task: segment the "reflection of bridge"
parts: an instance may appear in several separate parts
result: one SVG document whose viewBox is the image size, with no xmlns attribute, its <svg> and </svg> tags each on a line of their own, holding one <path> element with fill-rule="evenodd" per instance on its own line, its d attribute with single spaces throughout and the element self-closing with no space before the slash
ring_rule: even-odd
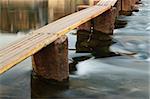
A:
<svg viewBox="0 0 150 99">
<path fill-rule="evenodd" d="M 25 31 L 31 29 L 36 29 L 44 25 L 60 18 L 67 15 L 72 13 L 75 12 L 76 9 L 75 9 L 77 5 L 82 4 L 88 4 L 92 5 L 91 0 L 83 0 L 85 2 L 81 2 L 82 0 L 45 0 L 1 0 L 0 3 L 0 30 L 8 32 L 12 32 Z"/>
<path fill-rule="evenodd" d="M 117 18 L 120 12 L 123 13 L 127 12 L 128 13 L 132 12 L 133 5 L 136 5 L 134 4 L 140 0 L 100 0 L 99 3 L 94 6 L 88 8 L 72 14 L 68 16 L 64 17 L 45 26 L 28 34 L 23 38 L 11 44 L 4 48 L 0 49 L 0 74 L 4 73 L 6 71 L 25 59 L 31 56 L 32 56 L 33 62 L 33 68 L 36 73 L 41 77 L 48 79 L 54 79 L 52 80 L 62 81 L 68 78 L 69 72 L 67 52 L 68 51 L 67 47 L 68 43 L 67 42 L 67 37 L 64 35 L 66 34 L 73 29 L 79 27 L 83 29 L 87 29 L 87 31 L 94 29 L 94 30 L 102 32 L 108 34 L 112 34 L 113 32 L 115 19 Z"/>
<path fill-rule="evenodd" d="M 1 8 L 0 15 L 0 30 L 8 32 L 12 32 L 12 33 L 20 31 L 25 31 L 31 29 L 38 28 L 40 23 L 42 22 L 40 21 L 44 21 L 39 19 L 41 19 L 39 14 L 42 12 L 39 12 L 46 9 L 40 7 L 42 7 L 42 6 L 45 2 L 40 3 L 38 2 L 33 1 L 35 0 L 31 0 L 31 2 L 27 1 L 17 0 L 5 0 L 3 1 L 4 0 L 0 1 L 0 10 Z M 44 17 L 44 15 L 46 13 L 42 13 Z M 43 10 L 40 10 L 41 8 Z"/>
</svg>

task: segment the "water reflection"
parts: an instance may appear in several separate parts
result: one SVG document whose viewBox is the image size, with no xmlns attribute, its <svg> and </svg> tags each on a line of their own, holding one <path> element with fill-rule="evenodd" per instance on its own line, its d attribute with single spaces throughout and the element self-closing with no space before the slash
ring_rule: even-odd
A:
<svg viewBox="0 0 150 99">
<path fill-rule="evenodd" d="M 31 76 L 31 97 L 32 99 L 39 98 L 58 98 L 62 97 L 61 94 L 62 93 L 67 90 L 69 89 L 69 82 L 65 82 L 61 83 L 48 81 L 43 79 L 42 80 L 35 77 L 36 76 Z"/>
<path fill-rule="evenodd" d="M 46 1 L 41 2 L 33 0 L 29 1 L 25 1 L 25 0 L 21 2 L 22 1 L 14 0 L 2 0 L 4 1 L 0 1 L 1 10 L 0 15 L 0 30 L 3 32 L 8 32 L 15 33 L 21 31 L 27 31 L 31 29 L 35 29 L 40 27 L 41 26 L 46 24 L 47 22 L 47 5 L 46 7 L 47 3 Z"/>
<path fill-rule="evenodd" d="M 52 22 L 62 17 L 72 13 L 76 11 L 76 7 L 81 4 L 87 4 L 91 3 L 91 0 L 1 0 L 0 3 L 0 30 L 1 32 L 16 33 L 20 31 L 28 31 L 34 29 L 36 29 L 47 24 L 48 23 Z"/>
<path fill-rule="evenodd" d="M 0 75 L 0 99 L 30 99 L 31 95 L 30 78 L 32 68 L 31 66 L 32 62 L 31 64 L 31 59 L 29 58 L 27 59 L 21 63 L 17 65 L 9 71 L 5 73 L 2 75 Z"/>
</svg>

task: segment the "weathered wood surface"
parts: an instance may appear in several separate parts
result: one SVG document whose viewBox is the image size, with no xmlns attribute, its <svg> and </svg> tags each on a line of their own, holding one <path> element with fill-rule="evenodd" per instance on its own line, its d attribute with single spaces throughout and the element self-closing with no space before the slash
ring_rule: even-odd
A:
<svg viewBox="0 0 150 99">
<path fill-rule="evenodd" d="M 100 0 L 100 2 L 96 5 L 86 9 L 70 15 L 56 21 L 43 27 L 28 34 L 23 38 L 1 49 L 0 50 L 0 74 L 4 73 L 6 71 L 25 59 L 34 54 L 40 50 L 56 40 L 58 38 L 64 35 L 70 31 L 71 30 L 88 21 L 96 17 L 109 9 L 113 6 L 114 6 L 117 1 L 118 0 Z"/>
</svg>

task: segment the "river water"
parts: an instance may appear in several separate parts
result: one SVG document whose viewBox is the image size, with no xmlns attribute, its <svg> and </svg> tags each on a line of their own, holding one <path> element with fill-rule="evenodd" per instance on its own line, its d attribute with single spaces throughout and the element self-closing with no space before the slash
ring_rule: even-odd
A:
<svg viewBox="0 0 150 99">
<path fill-rule="evenodd" d="M 32 72 L 32 67 L 31 58 L 29 58 L 17 65 L 13 68 L 2 75 L 0 75 L 0 99 L 29 99 L 33 98 L 44 99 L 51 99 L 55 98 L 62 99 L 72 99 L 76 98 L 83 99 L 149 99 L 149 78 L 150 74 L 149 70 L 150 64 L 150 16 L 150 0 L 142 0 L 143 4 L 140 5 L 139 12 L 133 12 L 133 16 L 120 16 L 119 19 L 121 20 L 128 21 L 126 27 L 114 30 L 113 40 L 115 43 L 110 46 L 110 51 L 121 54 L 117 56 L 102 58 L 96 58 L 89 53 L 76 53 L 75 50 L 69 50 L 69 57 L 70 63 L 73 59 L 83 57 L 89 57 L 85 60 L 79 61 L 76 65 L 77 70 L 70 74 L 70 79 L 68 83 L 57 86 L 49 84 L 39 81 L 35 79 L 31 76 Z M 67 8 L 64 7 L 63 1 L 58 3 L 58 0 L 51 2 L 54 0 L 45 1 L 47 0 L 36 2 L 34 1 L 29 3 L 25 1 L 23 3 L 19 2 L 0 2 L 1 7 L 0 12 L 0 18 L 1 16 L 0 25 L 0 48 L 14 41 L 23 37 L 27 33 L 44 25 L 75 11 L 75 8 L 70 8 L 75 5 L 73 0 L 68 0 L 66 4 L 67 4 Z M 76 29 L 68 34 L 69 40 L 69 49 L 75 49 L 76 37 Z M 52 13 L 46 13 L 46 11 L 47 11 Z M 54 4 L 52 7 L 52 3 Z M 58 4 L 62 4 L 61 6 Z"/>
</svg>

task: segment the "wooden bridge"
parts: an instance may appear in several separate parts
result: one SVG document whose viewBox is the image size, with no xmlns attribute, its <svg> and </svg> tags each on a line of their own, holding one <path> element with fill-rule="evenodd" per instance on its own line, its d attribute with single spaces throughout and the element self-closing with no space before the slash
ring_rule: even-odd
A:
<svg viewBox="0 0 150 99">
<path fill-rule="evenodd" d="M 91 20 L 95 20 L 97 22 L 98 18 L 98 17 L 103 18 L 104 18 L 104 21 L 98 23 L 96 23 L 95 27 L 99 28 L 100 25 L 100 28 L 103 24 L 107 23 L 106 25 L 110 25 L 108 23 L 113 23 L 114 25 L 114 19 L 118 16 L 120 11 L 124 11 L 128 12 L 132 10 L 134 4 L 140 0 L 100 0 L 96 5 L 72 14 L 62 18 L 39 29 L 27 34 L 25 37 L 12 43 L 5 47 L 0 49 L 0 74 L 2 74 L 17 64 L 29 57 L 32 56 L 33 62 L 33 68 L 36 73 L 40 76 L 47 79 L 53 79 L 58 81 L 62 81 L 68 78 L 69 76 L 69 72 L 67 52 L 68 51 L 67 42 L 67 37 L 64 35 L 66 34 L 70 31 L 74 29 Z M 107 27 L 112 30 L 113 30 L 112 26 L 105 26 Z M 109 21 L 105 19 L 110 17 Z M 101 15 L 105 13 L 105 15 L 101 16 Z M 110 14 L 112 16 L 106 16 Z M 113 10 L 111 9 L 115 9 L 115 11 Z M 114 11 L 113 13 L 111 12 Z"/>
</svg>

